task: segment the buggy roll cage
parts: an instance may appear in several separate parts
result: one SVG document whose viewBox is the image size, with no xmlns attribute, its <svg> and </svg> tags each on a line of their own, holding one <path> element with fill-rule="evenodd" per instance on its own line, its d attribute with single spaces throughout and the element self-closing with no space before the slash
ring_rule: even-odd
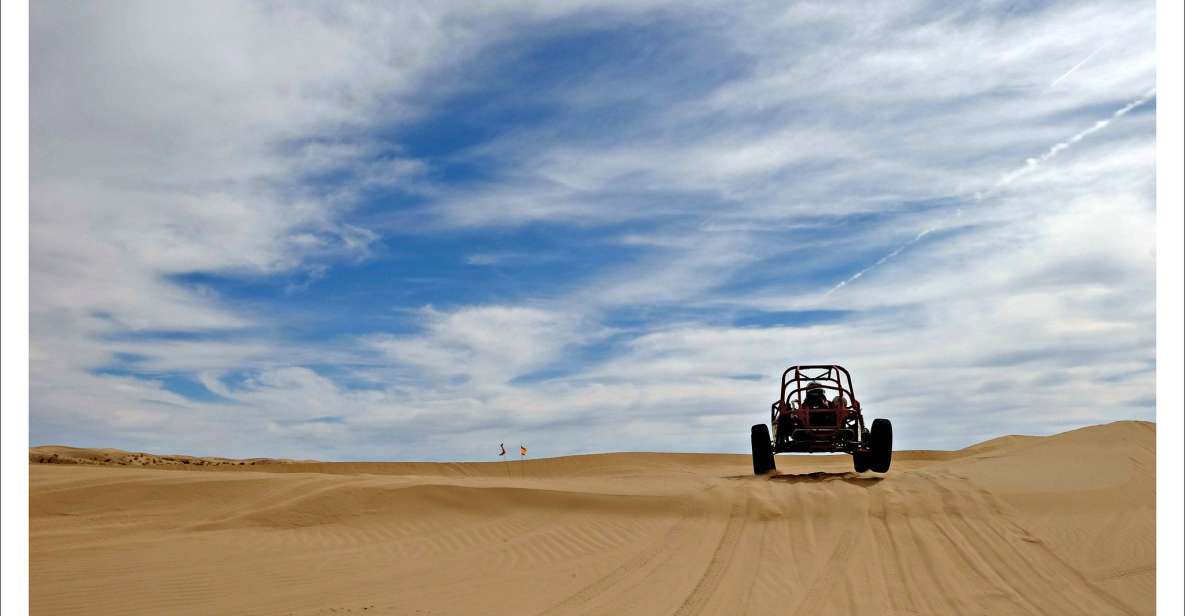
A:
<svg viewBox="0 0 1185 616">
<path fill-rule="evenodd" d="M 849 400 L 849 407 L 859 411 L 860 405 L 854 394 L 851 378 L 848 370 L 838 365 L 796 365 L 788 368 L 783 372 L 779 400 L 773 404 L 771 411 L 771 420 L 775 421 L 782 405 L 790 406 L 792 402 L 797 402 L 797 406 L 801 407 L 803 400 L 803 393 L 810 384 L 814 383 L 826 390 L 837 392 Z"/>
</svg>

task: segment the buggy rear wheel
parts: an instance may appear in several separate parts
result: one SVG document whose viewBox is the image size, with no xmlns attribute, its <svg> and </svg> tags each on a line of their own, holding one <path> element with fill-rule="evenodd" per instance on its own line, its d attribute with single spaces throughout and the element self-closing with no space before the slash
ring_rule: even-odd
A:
<svg viewBox="0 0 1185 616">
<path fill-rule="evenodd" d="M 776 468 L 775 465 L 769 429 L 765 424 L 758 424 L 751 427 L 751 439 L 754 475 L 763 475 Z"/>
<path fill-rule="evenodd" d="M 888 471 L 891 463 L 893 435 L 890 419 L 878 418 L 873 421 L 870 434 L 871 450 L 868 460 L 870 469 L 875 472 L 884 473 Z"/>
</svg>

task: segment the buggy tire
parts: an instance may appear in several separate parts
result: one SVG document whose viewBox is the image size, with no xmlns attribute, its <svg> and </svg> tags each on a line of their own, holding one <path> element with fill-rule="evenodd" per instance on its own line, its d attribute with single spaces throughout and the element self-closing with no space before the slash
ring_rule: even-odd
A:
<svg viewBox="0 0 1185 616">
<path fill-rule="evenodd" d="M 884 473 L 889 470 L 891 462 L 893 438 L 892 426 L 889 419 L 879 418 L 873 421 L 870 435 L 871 451 L 868 460 L 870 470 L 879 473 Z"/>
<path fill-rule="evenodd" d="M 870 467 L 868 454 L 857 452 L 853 454 L 853 462 L 854 472 L 861 473 L 868 471 Z"/>
<path fill-rule="evenodd" d="M 776 469 L 769 430 L 765 424 L 758 424 L 751 427 L 751 439 L 754 475 L 763 475 Z"/>
</svg>

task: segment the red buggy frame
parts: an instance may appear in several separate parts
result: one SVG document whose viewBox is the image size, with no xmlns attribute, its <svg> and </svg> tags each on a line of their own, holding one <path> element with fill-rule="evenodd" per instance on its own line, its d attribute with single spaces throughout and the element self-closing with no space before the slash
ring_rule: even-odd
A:
<svg viewBox="0 0 1185 616">
<path fill-rule="evenodd" d="M 771 406 L 770 426 L 755 424 L 751 430 L 754 472 L 760 475 L 775 469 L 774 453 L 847 453 L 853 455 L 853 464 L 856 471 L 887 472 L 891 462 L 892 428 L 888 419 L 876 419 L 869 430 L 865 423 L 860 403 L 855 395 L 850 373 L 840 365 L 795 365 L 783 371 L 779 397 Z M 806 395 L 807 390 L 821 390 L 822 395 Z"/>
</svg>

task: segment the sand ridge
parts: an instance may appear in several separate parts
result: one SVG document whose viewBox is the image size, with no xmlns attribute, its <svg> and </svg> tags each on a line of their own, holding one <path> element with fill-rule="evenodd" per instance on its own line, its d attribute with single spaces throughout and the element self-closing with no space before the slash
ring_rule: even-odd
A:
<svg viewBox="0 0 1185 616">
<path fill-rule="evenodd" d="M 29 462 L 37 464 L 65 464 L 78 465 L 152 467 L 196 469 L 242 466 L 272 465 L 304 462 L 284 459 L 264 458 L 235 459 L 216 457 L 204 457 L 184 455 L 166 455 L 127 451 L 108 448 L 81 448 L 57 445 L 30 447 L 29 454 Z"/>
<path fill-rule="evenodd" d="M 212 459 L 52 447 L 30 449 L 30 597 L 33 614 L 759 614 L 1150 614 L 1155 612 L 1155 424 L 1119 422 L 1046 437 L 1005 437 L 953 452 L 898 452 L 889 474 L 855 474 L 846 456 L 778 456 L 779 474 L 754 478 L 748 456 L 709 454 L 609 454 L 491 463 L 347 463 Z"/>
</svg>

